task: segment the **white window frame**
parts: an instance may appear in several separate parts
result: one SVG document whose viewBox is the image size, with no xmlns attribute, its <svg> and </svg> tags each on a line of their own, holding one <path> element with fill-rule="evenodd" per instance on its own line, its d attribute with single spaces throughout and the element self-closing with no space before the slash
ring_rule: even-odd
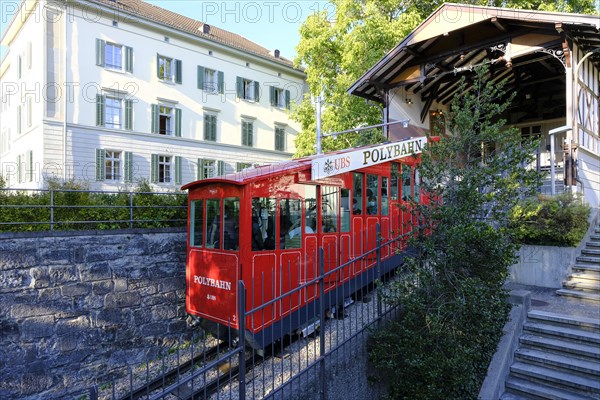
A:
<svg viewBox="0 0 600 400">
<path fill-rule="evenodd" d="M 112 181 L 121 181 L 123 176 L 122 169 L 123 161 L 122 156 L 124 152 L 116 150 L 111 150 L 107 149 L 105 152 L 105 180 Z"/>
<path fill-rule="evenodd" d="M 104 64 L 105 68 L 118 71 L 123 71 L 125 63 L 125 55 L 124 46 L 110 42 L 106 42 L 104 48 Z M 119 65 L 111 64 L 108 62 L 109 58 L 109 49 L 113 49 L 112 54 L 114 56 L 114 50 L 118 49 L 120 54 L 116 59 L 118 59 Z M 115 61 L 116 61 L 114 57 L 110 57 Z"/>
<path fill-rule="evenodd" d="M 202 179 L 212 178 L 213 177 L 217 176 L 217 170 L 216 165 L 217 167 L 216 161 L 211 159 L 204 159 L 202 162 Z"/>
<path fill-rule="evenodd" d="M 286 108 L 286 105 L 285 90 L 281 88 L 275 88 L 274 92 L 275 96 L 275 101 L 276 105 L 275 106 L 282 109 Z"/>
<path fill-rule="evenodd" d="M 159 104 L 159 112 L 158 116 L 159 120 L 159 125 L 158 134 L 166 136 L 174 136 L 175 114 L 175 108 L 169 105 Z M 164 134 L 162 127 L 162 121 L 164 117 L 167 121 L 165 125 Z"/>
<path fill-rule="evenodd" d="M 123 98 L 117 97 L 113 95 L 106 95 L 105 98 L 104 109 L 105 117 L 104 123 L 104 127 L 108 128 L 119 129 L 124 129 L 124 105 Z M 113 112 L 109 114 L 109 110 L 114 110 Z M 108 104 L 112 102 L 114 106 Z M 114 117 L 111 119 L 108 117 L 110 116 Z M 117 122 L 113 121 L 117 118 Z"/>
<path fill-rule="evenodd" d="M 168 183 L 170 184 L 173 180 L 173 161 L 171 156 L 159 155 L 158 156 L 157 166 L 158 170 L 158 183 Z"/>
<path fill-rule="evenodd" d="M 243 98 L 244 100 L 255 101 L 256 101 L 255 85 L 255 81 L 249 79 L 243 78 L 242 82 Z"/>
<path fill-rule="evenodd" d="M 32 96 L 26 96 L 26 103 L 25 101 L 26 107 L 26 124 L 27 128 L 31 128 L 33 125 L 33 103 Z"/>
<path fill-rule="evenodd" d="M 163 80 L 163 81 L 175 83 L 176 65 L 175 58 L 160 55 L 158 59 L 159 69 L 160 71 L 160 66 L 164 66 L 164 71 L 163 69 L 162 77 L 159 73 L 159 79 Z"/>
<path fill-rule="evenodd" d="M 218 132 L 218 117 L 216 114 L 208 112 L 204 112 L 203 136 L 203 140 L 214 142 L 218 141 L 217 140 Z M 209 134 L 213 132 L 208 132 L 206 128 L 208 118 L 214 118 L 214 138 L 210 137 Z"/>
<path fill-rule="evenodd" d="M 204 91 L 208 93 L 218 93 L 218 71 L 213 69 L 205 68 L 204 71 Z"/>
</svg>

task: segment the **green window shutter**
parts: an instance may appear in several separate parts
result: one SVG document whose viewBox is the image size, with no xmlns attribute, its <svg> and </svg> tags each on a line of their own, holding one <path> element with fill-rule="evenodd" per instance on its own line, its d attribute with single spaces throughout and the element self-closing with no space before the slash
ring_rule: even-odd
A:
<svg viewBox="0 0 600 400">
<path fill-rule="evenodd" d="M 237 77 L 236 80 L 236 85 L 237 97 L 241 99 L 242 97 L 243 99 L 243 78 L 239 77 Z"/>
<path fill-rule="evenodd" d="M 270 102 L 271 106 L 275 106 L 277 105 L 276 100 L 276 88 L 273 86 L 269 86 L 270 92 Z"/>
<path fill-rule="evenodd" d="M 174 158 L 175 164 L 174 162 L 175 174 L 175 184 L 176 184 L 180 185 L 182 181 L 182 158 L 179 156 L 175 156 Z"/>
<path fill-rule="evenodd" d="M 217 175 L 220 176 L 224 175 L 225 166 L 224 161 L 217 161 Z"/>
<path fill-rule="evenodd" d="M 132 152 L 124 152 L 124 178 L 125 182 L 129 183 L 133 182 L 133 157 Z"/>
<path fill-rule="evenodd" d="M 101 95 L 96 95 L 96 126 L 104 126 L 105 124 L 105 96 Z"/>
<path fill-rule="evenodd" d="M 125 119 L 124 123 L 124 128 L 127 130 L 132 130 L 133 128 L 133 101 L 130 99 L 126 99 L 124 100 L 125 112 L 124 119 Z"/>
<path fill-rule="evenodd" d="M 22 132 L 22 108 L 19 104 L 19 106 L 17 106 L 17 134 L 21 134 Z"/>
<path fill-rule="evenodd" d="M 96 65 L 100 66 L 104 66 L 104 59 L 105 41 L 100 39 L 96 39 Z"/>
<path fill-rule="evenodd" d="M 151 171 L 150 178 L 152 183 L 158 183 L 158 171 L 158 157 L 160 157 L 156 154 L 152 154 L 151 157 Z"/>
<path fill-rule="evenodd" d="M 182 83 L 182 61 L 180 60 L 174 60 L 175 66 L 175 83 L 180 84 Z"/>
<path fill-rule="evenodd" d="M 159 106 L 156 104 L 152 104 L 151 107 L 151 133 L 155 133 L 155 134 L 159 132 Z"/>
<path fill-rule="evenodd" d="M 242 127 L 241 131 L 242 137 L 242 145 L 247 146 L 247 122 L 243 121 L 242 122 Z"/>
<path fill-rule="evenodd" d="M 133 49 L 130 47 L 125 47 L 125 68 L 126 72 L 133 73 Z"/>
<path fill-rule="evenodd" d="M 29 182 L 33 182 L 33 153 L 31 150 L 27 152 L 26 159 L 27 164 L 26 165 L 26 170 L 27 178 Z"/>
<path fill-rule="evenodd" d="M 197 160 L 197 178 L 198 180 L 203 179 L 203 159 L 199 158 Z"/>
<path fill-rule="evenodd" d="M 285 90 L 285 105 L 286 109 L 290 110 L 290 92 L 289 90 Z"/>
<path fill-rule="evenodd" d="M 177 137 L 181 137 L 181 125 L 182 113 L 181 109 L 175 109 L 175 136 Z"/>
<path fill-rule="evenodd" d="M 224 92 L 224 75 L 223 71 L 218 71 L 217 75 L 218 79 L 218 92 L 219 94 L 223 94 Z"/>
<path fill-rule="evenodd" d="M 22 159 L 21 155 L 18 155 L 17 158 L 17 182 L 21 183 L 22 181 Z"/>
<path fill-rule="evenodd" d="M 160 56 L 157 52 L 156 66 L 157 70 L 156 69 L 157 75 L 157 76 L 159 79 L 163 79 L 162 75 L 161 77 L 160 66 Z"/>
<path fill-rule="evenodd" d="M 198 89 L 203 90 L 204 90 L 204 80 L 205 68 L 201 66 L 198 66 L 197 69 L 197 85 Z"/>
<path fill-rule="evenodd" d="M 259 82 L 255 81 L 254 80 L 255 96 L 254 100 L 257 102 L 259 102 L 260 98 L 260 87 Z"/>
<path fill-rule="evenodd" d="M 105 178 L 105 159 L 106 153 L 104 149 L 96 149 L 96 180 L 99 181 L 103 181 Z"/>
</svg>

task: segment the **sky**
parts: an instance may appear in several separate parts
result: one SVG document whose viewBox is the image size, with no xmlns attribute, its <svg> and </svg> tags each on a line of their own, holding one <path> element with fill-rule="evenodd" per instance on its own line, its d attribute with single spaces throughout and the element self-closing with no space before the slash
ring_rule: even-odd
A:
<svg viewBox="0 0 600 400">
<path fill-rule="evenodd" d="M 301 24 L 309 15 L 317 11 L 327 11 L 329 15 L 334 16 L 334 7 L 329 1 L 305 0 L 286 1 L 268 0 L 251 1 L 245 0 L 222 0 L 218 1 L 190 0 L 147 0 L 149 3 L 241 35 L 270 50 L 279 49 L 283 57 L 293 59 L 296 53 L 294 48 L 300 40 L 298 31 Z M 20 0 L 1 0 L 0 5 L 0 31 L 2 36 L 18 5 Z M 2 48 L 0 52 L 0 57 L 4 55 L 6 49 Z"/>
</svg>

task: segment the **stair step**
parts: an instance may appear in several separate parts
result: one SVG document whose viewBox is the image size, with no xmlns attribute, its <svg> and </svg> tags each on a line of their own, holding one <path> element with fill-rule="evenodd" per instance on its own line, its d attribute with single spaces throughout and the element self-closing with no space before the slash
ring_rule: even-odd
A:
<svg viewBox="0 0 600 400">
<path fill-rule="evenodd" d="M 600 241 L 600 234 L 594 234 L 590 235 L 590 240 L 596 241 Z"/>
<path fill-rule="evenodd" d="M 578 278 L 574 280 L 572 276 L 571 279 L 567 281 L 563 281 L 562 286 L 566 289 L 579 290 L 589 292 L 595 292 L 600 293 L 600 280 L 592 279 L 594 280 L 588 280 L 584 278 Z"/>
<path fill-rule="evenodd" d="M 600 302 L 600 294 L 597 294 L 593 293 L 574 290 L 564 289 L 560 289 L 556 291 L 558 295 L 572 297 L 588 300 L 599 302 Z"/>
<path fill-rule="evenodd" d="M 529 364 L 519 362 L 515 362 L 510 368 L 511 374 L 525 379 L 529 379 L 544 383 L 553 386 L 559 386 L 566 388 L 571 388 L 584 393 L 596 394 L 600 394 L 600 380 L 567 373 L 550 368 Z"/>
<path fill-rule="evenodd" d="M 541 350 L 535 349 L 520 348 L 516 350 L 515 355 L 516 359 L 522 360 L 524 362 L 531 362 L 557 369 L 568 370 L 579 373 L 596 376 L 600 378 L 600 363 L 592 361 L 550 352 L 546 352 Z"/>
<path fill-rule="evenodd" d="M 567 327 L 531 322 L 526 322 L 523 328 L 525 331 L 559 338 L 573 340 L 579 342 L 583 342 L 598 346 L 600 349 L 600 333 L 587 331 L 582 329 L 575 329 Z"/>
<path fill-rule="evenodd" d="M 593 274 L 597 274 L 600 275 L 600 265 L 586 264 L 575 264 L 572 268 L 573 271 L 585 271 Z"/>
<path fill-rule="evenodd" d="M 591 249 L 585 248 L 581 250 L 581 254 L 593 256 L 600 256 L 600 249 Z"/>
<path fill-rule="evenodd" d="M 569 277 L 570 281 L 578 281 L 590 283 L 600 282 L 600 273 L 596 273 L 593 271 L 587 271 L 583 270 L 585 271 L 571 273 Z"/>
<path fill-rule="evenodd" d="M 600 248 L 600 239 L 595 241 L 590 241 L 586 242 L 586 248 Z"/>
<path fill-rule="evenodd" d="M 596 264 L 600 265 L 600 256 L 596 256 L 589 255 L 585 256 L 580 256 L 576 257 L 576 261 L 579 263 L 585 263 Z"/>
<path fill-rule="evenodd" d="M 520 343 L 523 345 L 530 346 L 536 348 L 552 350 L 553 351 L 573 355 L 584 358 L 600 361 L 600 347 L 592 345 L 588 345 L 581 343 L 577 343 L 531 334 L 523 334 L 520 338 Z"/>
<path fill-rule="evenodd" d="M 535 399 L 537 398 L 553 400 L 592 400 L 593 397 L 582 395 L 546 385 L 538 384 L 522 379 L 513 377 L 509 377 L 505 383 L 506 388 L 511 392 L 503 394 L 501 400 Z M 523 397 L 508 397 L 513 394 L 523 394 Z"/>
<path fill-rule="evenodd" d="M 566 315 L 537 310 L 533 310 L 528 312 L 528 319 L 555 323 L 564 324 L 568 326 L 575 327 L 587 328 L 592 329 L 596 331 L 600 331 L 600 322 L 596 319 L 576 316 Z"/>
</svg>

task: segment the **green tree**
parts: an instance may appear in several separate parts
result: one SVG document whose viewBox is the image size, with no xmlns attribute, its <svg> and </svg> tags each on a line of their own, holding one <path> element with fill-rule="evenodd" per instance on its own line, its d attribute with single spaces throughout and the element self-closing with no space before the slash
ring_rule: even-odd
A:
<svg viewBox="0 0 600 400">
<path fill-rule="evenodd" d="M 301 103 L 294 107 L 292 118 L 300 123 L 301 131 L 296 140 L 296 157 L 315 154 L 315 108 L 312 99 L 322 93 L 324 97 L 322 120 L 322 132 L 342 131 L 357 127 L 379 124 L 382 120 L 382 110 L 379 104 L 367 104 L 364 99 L 347 94 L 347 89 L 420 23 L 444 2 L 440 0 L 412 2 L 397 0 L 330 0 L 335 8 L 335 20 L 326 12 L 316 13 L 308 17 L 300 29 L 300 41 L 297 47 L 296 66 L 305 68 L 310 91 Z M 552 2 L 520 0 L 499 1 L 495 0 L 491 4 L 500 7 L 586 13 L 600 13 L 593 0 L 557 1 Z M 332 150 L 379 142 L 382 138 L 379 132 L 371 132 L 367 134 L 346 134 L 337 138 L 324 138 L 323 150 Z M 490 5 L 490 1 L 484 0 L 461 1 L 468 4 Z"/>
<path fill-rule="evenodd" d="M 539 185 L 540 177 L 537 172 L 524 169 L 533 159 L 537 142 L 523 142 L 519 130 L 504 128 L 506 121 L 498 117 L 508 108 L 511 99 L 500 85 L 485 81 L 486 67 L 476 70 L 470 90 L 463 77 L 460 89 L 446 116 L 451 136 L 426 147 L 419 168 L 422 189 L 429 200 L 421 203 L 413 201 L 407 209 L 413 213 L 413 220 L 418 222 L 412 231 L 410 242 L 413 252 L 407 261 L 408 272 L 394 283 L 384 297 L 385 301 L 403 305 L 399 320 L 374 335 L 371 346 L 371 358 L 383 373 L 392 376 L 391 381 L 404 383 L 390 388 L 391 397 L 401 399 L 476 398 L 506 320 L 508 307 L 503 287 L 510 265 L 514 262 L 517 248 L 509 228 L 509 211 L 521 197 L 531 195 Z"/>
</svg>

